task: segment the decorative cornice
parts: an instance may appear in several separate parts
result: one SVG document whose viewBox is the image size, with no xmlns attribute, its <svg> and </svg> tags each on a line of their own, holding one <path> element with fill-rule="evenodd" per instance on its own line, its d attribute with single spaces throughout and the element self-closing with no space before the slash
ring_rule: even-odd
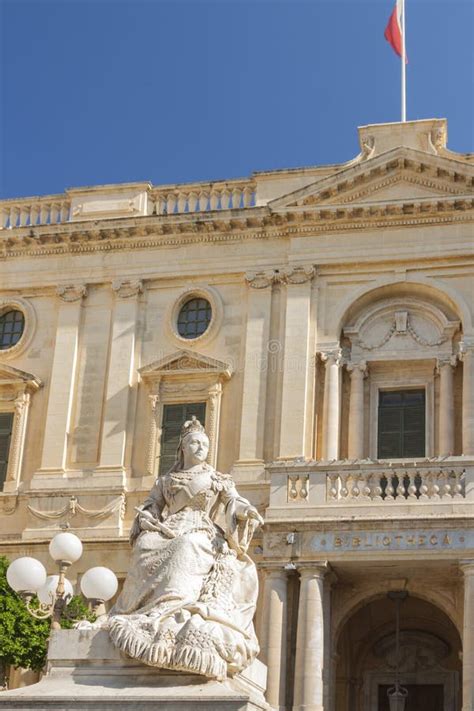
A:
<svg viewBox="0 0 474 711">
<path fill-rule="evenodd" d="M 75 302 L 81 300 L 87 296 L 87 289 L 86 285 L 82 284 L 65 284 L 57 286 L 56 291 L 57 296 L 64 302 Z"/>
<path fill-rule="evenodd" d="M 112 288 L 118 298 L 129 298 L 137 295 L 143 292 L 143 285 L 141 279 L 129 280 L 124 280 L 118 279 L 112 282 Z"/>
<path fill-rule="evenodd" d="M 308 209 L 295 207 L 282 209 L 278 212 L 271 212 L 269 208 L 249 208 L 230 218 L 219 214 L 214 217 L 157 216 L 103 221 L 103 227 L 69 223 L 56 225 L 53 232 L 51 225 L 11 230 L 0 239 L 0 255 L 4 258 L 86 253 L 127 249 L 144 249 L 186 245 L 196 243 L 222 243 L 264 239 L 274 239 L 334 232 L 342 232 L 381 228 L 437 225 L 474 222 L 474 198 L 468 195 L 445 198 L 441 196 L 373 204 L 324 205 Z"/>
</svg>

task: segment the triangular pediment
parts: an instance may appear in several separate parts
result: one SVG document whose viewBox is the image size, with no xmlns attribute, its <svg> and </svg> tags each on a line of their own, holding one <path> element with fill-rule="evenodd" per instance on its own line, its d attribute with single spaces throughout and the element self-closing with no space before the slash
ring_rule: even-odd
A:
<svg viewBox="0 0 474 711">
<path fill-rule="evenodd" d="M 433 155 L 405 147 L 401 147 L 387 152 L 374 158 L 349 165 L 328 177 L 273 201 L 268 205 L 274 211 L 284 211 L 288 209 L 307 209 L 313 207 L 334 206 L 352 204 L 388 203 L 400 201 L 440 198 L 451 198 L 459 196 L 472 196 L 474 183 L 474 166 L 460 161 Z"/>
<path fill-rule="evenodd" d="M 214 374 L 228 379 L 231 375 L 232 371 L 228 363 L 196 352 L 185 349 L 180 350 L 153 362 L 139 370 L 141 377 L 145 379 L 151 379 L 159 377 L 176 375 L 185 376 L 201 374 Z"/>
<path fill-rule="evenodd" d="M 1 363 L 0 364 L 0 386 L 16 385 L 21 384 L 32 390 L 37 390 L 43 385 L 39 378 L 32 374 L 14 367 Z"/>
</svg>

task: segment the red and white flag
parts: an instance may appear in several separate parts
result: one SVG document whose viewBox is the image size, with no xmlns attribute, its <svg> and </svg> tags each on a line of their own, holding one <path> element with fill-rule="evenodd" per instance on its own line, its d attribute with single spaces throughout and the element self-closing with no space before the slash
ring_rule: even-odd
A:
<svg viewBox="0 0 474 711">
<path fill-rule="evenodd" d="M 402 16 L 404 9 L 404 5 L 403 0 L 396 0 L 396 4 L 390 17 L 384 33 L 385 38 L 389 43 L 398 56 L 402 57 L 403 51 L 403 27 Z M 406 56 L 404 61 L 407 61 Z"/>
</svg>

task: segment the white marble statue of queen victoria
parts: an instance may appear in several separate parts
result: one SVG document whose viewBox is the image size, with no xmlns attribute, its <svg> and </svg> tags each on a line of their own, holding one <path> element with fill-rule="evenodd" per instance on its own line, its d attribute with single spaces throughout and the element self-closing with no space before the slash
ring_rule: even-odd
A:
<svg viewBox="0 0 474 711">
<path fill-rule="evenodd" d="M 131 566 L 119 599 L 111 611 L 108 620 L 109 633 L 114 644 L 126 654 L 148 665 L 202 675 L 222 680 L 239 672 L 255 658 L 259 649 L 253 625 L 258 589 L 256 567 L 246 553 L 254 531 L 263 521 L 256 509 L 245 499 L 239 496 L 231 477 L 220 473 L 206 462 L 209 445 L 208 437 L 200 423 L 194 418 L 183 425 L 175 464 L 167 474 L 159 476 L 148 497 L 138 509 L 129 537 L 133 546 Z"/>
</svg>

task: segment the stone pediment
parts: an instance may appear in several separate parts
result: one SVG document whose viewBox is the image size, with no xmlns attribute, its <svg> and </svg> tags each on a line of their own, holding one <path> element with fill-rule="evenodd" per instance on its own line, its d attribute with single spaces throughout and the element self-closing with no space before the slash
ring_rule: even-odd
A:
<svg viewBox="0 0 474 711">
<path fill-rule="evenodd" d="M 227 380 L 231 376 L 232 370 L 228 363 L 186 349 L 182 349 L 155 361 L 139 370 L 141 377 L 146 380 L 158 379 L 164 376 L 182 376 L 203 375 L 207 374 L 221 377 Z"/>
<path fill-rule="evenodd" d="M 5 364 L 0 363 L 0 386 L 4 387 L 7 386 L 14 386 L 23 385 L 25 389 L 33 391 L 39 389 L 42 385 L 41 380 L 32 374 Z"/>
<path fill-rule="evenodd" d="M 458 196 L 472 197 L 474 192 L 474 166 L 448 158 L 432 155 L 402 146 L 371 159 L 347 166 L 337 173 L 269 203 L 271 211 L 285 211 L 289 209 L 305 209 L 316 207 L 371 203 L 376 204 L 427 198 L 454 198 Z"/>
</svg>

